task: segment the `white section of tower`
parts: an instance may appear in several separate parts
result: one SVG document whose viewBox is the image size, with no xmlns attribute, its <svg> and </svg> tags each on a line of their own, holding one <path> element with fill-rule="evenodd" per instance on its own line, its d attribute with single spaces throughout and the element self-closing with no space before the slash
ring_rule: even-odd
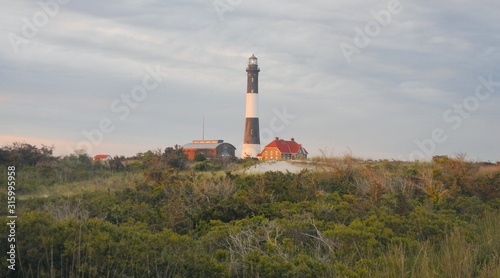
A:
<svg viewBox="0 0 500 278">
<path fill-rule="evenodd" d="M 242 158 L 251 157 L 255 158 L 260 152 L 260 144 L 243 144 L 242 153 L 241 159 Z"/>
<path fill-rule="evenodd" d="M 246 96 L 246 112 L 245 117 L 248 118 L 258 118 L 258 94 L 252 93 L 247 93 Z"/>
</svg>

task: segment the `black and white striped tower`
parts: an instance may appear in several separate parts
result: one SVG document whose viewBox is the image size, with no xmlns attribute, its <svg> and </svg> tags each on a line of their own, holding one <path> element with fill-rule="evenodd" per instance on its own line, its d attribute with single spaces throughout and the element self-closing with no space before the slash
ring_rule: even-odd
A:
<svg viewBox="0 0 500 278">
<path fill-rule="evenodd" d="M 242 151 L 242 158 L 251 157 L 257 157 L 260 151 L 259 119 L 258 116 L 258 76 L 260 70 L 257 63 L 257 59 L 253 54 L 249 59 L 249 63 L 246 70 L 247 74 L 247 82 L 246 105 L 246 115 L 244 141 Z"/>
</svg>

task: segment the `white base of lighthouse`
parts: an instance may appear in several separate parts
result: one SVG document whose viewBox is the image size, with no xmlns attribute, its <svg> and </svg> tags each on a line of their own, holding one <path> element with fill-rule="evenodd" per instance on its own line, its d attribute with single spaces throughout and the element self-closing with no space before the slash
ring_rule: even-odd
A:
<svg viewBox="0 0 500 278">
<path fill-rule="evenodd" d="M 243 144 L 242 153 L 241 158 L 246 158 L 250 157 L 255 159 L 260 152 L 260 144 Z"/>
</svg>

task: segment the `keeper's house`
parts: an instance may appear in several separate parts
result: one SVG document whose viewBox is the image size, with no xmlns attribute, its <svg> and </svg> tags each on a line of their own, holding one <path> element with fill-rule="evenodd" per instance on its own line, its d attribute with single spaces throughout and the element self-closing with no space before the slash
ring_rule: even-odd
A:
<svg viewBox="0 0 500 278">
<path fill-rule="evenodd" d="M 307 159 L 308 152 L 302 147 L 302 145 L 297 143 L 293 137 L 290 141 L 281 139 L 276 137 L 274 141 L 265 146 L 262 152 L 256 157 L 261 160 L 277 160 L 300 159 Z"/>
<path fill-rule="evenodd" d="M 193 140 L 192 143 L 185 144 L 182 148 L 183 152 L 187 156 L 189 160 L 194 160 L 196 154 L 201 153 L 207 158 L 211 159 L 214 158 L 224 158 L 235 157 L 235 152 L 236 148 L 231 144 L 223 142 L 223 140 Z"/>
</svg>

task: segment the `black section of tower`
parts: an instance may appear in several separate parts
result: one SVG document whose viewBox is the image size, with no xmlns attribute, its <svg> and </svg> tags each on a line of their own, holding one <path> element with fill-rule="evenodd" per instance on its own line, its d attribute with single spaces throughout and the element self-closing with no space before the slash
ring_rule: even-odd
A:
<svg viewBox="0 0 500 278">
<path fill-rule="evenodd" d="M 259 125 L 259 119 L 257 118 L 246 118 L 245 125 L 245 129 L 244 144 L 260 144 Z"/>
</svg>

